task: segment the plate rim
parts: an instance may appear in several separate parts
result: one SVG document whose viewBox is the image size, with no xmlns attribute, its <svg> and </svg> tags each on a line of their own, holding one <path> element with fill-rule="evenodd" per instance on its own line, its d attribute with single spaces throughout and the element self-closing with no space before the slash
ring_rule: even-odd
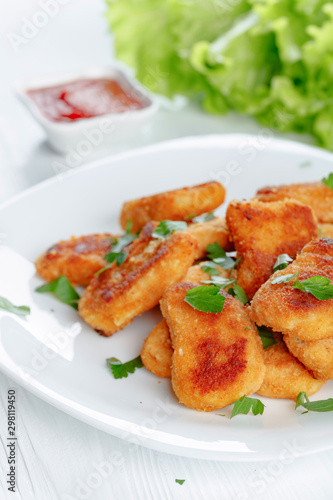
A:
<svg viewBox="0 0 333 500">
<path fill-rule="evenodd" d="M 249 140 L 258 138 L 259 134 L 241 134 L 232 133 L 228 134 L 221 134 L 193 135 L 159 142 L 120 153 L 112 154 L 96 159 L 81 166 L 76 167 L 60 174 L 56 174 L 29 187 L 3 201 L 0 205 L 0 211 L 23 198 L 48 186 L 70 177 L 78 175 L 82 172 L 94 169 L 108 161 L 112 164 L 120 160 L 127 159 L 135 156 L 166 149 L 171 149 L 175 146 L 187 146 L 187 144 L 198 148 L 203 146 L 207 142 L 212 142 L 212 145 L 219 143 L 229 146 L 241 140 Z M 269 150 L 273 145 L 282 147 L 287 149 L 291 152 L 301 152 L 304 150 L 309 152 L 324 159 L 329 159 L 333 160 L 333 152 L 330 152 L 318 146 L 306 144 L 287 139 L 282 139 L 274 137 L 270 137 L 271 144 L 268 145 Z"/>
</svg>

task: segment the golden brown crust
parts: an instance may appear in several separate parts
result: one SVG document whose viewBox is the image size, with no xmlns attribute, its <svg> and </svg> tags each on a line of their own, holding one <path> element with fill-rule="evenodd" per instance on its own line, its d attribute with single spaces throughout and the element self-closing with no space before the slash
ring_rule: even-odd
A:
<svg viewBox="0 0 333 500">
<path fill-rule="evenodd" d="M 142 350 L 141 355 L 145 368 L 160 377 L 171 377 L 171 369 L 173 349 L 172 349 L 169 330 L 164 318 L 150 333 L 146 339 Z M 201 263 L 190 267 L 187 272 L 182 281 L 189 283 L 201 285 L 203 280 L 209 280 L 210 276 L 201 269 L 207 262 L 203 262 Z M 220 277 L 229 278 L 229 272 L 218 267 L 217 268 L 220 272 Z M 233 271 L 233 279 L 237 276 L 236 271 Z"/>
<path fill-rule="evenodd" d="M 115 237 L 110 234 L 105 233 L 103 234 L 95 234 L 78 237 L 72 237 L 70 240 L 62 241 L 54 245 L 41 255 L 35 262 L 36 269 L 38 274 L 47 281 L 51 281 L 58 278 L 62 275 L 66 276 L 73 286 L 87 286 L 96 272 L 106 265 L 104 255 L 110 251 L 111 247 L 111 243 L 110 238 Z"/>
<path fill-rule="evenodd" d="M 217 242 L 225 251 L 229 251 L 233 250 L 233 245 L 230 240 L 229 233 L 225 218 L 217 218 L 210 221 L 202 223 L 194 223 L 188 226 L 188 232 L 194 236 L 197 240 L 198 244 L 198 248 L 197 259 L 200 259 L 206 255 L 206 249 L 208 245 Z"/>
<path fill-rule="evenodd" d="M 333 379 L 333 338 L 323 339 L 324 340 L 303 341 L 291 336 L 287 335 L 283 337 L 289 350 L 306 368 L 312 372 L 315 378 L 325 380 Z"/>
<path fill-rule="evenodd" d="M 318 226 L 318 236 L 321 238 L 328 238 L 333 239 L 333 224 L 325 223 L 319 223 Z"/>
<path fill-rule="evenodd" d="M 319 300 L 312 295 L 292 287 L 294 280 L 286 284 L 271 284 L 276 277 L 299 272 L 299 281 L 315 276 L 323 276 L 333 280 L 333 240 L 324 239 L 310 241 L 292 264 L 282 271 L 277 271 L 256 293 L 251 304 L 251 316 L 254 322 L 259 326 L 263 325 L 271 328 L 275 331 L 307 341 L 333 337 L 333 300 Z"/>
<path fill-rule="evenodd" d="M 280 334 L 275 334 L 275 339 L 279 343 L 265 350 L 264 356 L 266 369 L 264 379 L 260 389 L 256 392 L 260 395 L 272 398 L 296 399 L 299 393 L 303 391 L 310 395 L 314 394 L 325 384 L 326 380 L 316 380 L 313 376 L 288 350 Z"/>
<path fill-rule="evenodd" d="M 79 312 L 88 324 L 97 331 L 105 336 L 109 336 L 128 325 L 135 317 L 152 308 L 157 304 L 166 288 L 181 279 L 194 261 L 197 250 L 196 240 L 186 232 L 173 232 L 166 240 L 154 239 L 150 236 L 157 223 L 150 222 L 145 227 L 138 238 L 130 246 L 128 257 L 121 266 L 112 265 L 111 268 L 94 277 L 79 301 Z"/>
<path fill-rule="evenodd" d="M 172 348 L 170 334 L 165 318 L 159 323 L 158 323 L 145 340 L 141 353 L 141 358 L 145 368 L 159 377 L 166 378 L 171 378 L 171 369 L 173 349 Z"/>
<path fill-rule="evenodd" d="M 234 201 L 229 204 L 227 211 L 227 221 L 230 231 L 231 237 L 234 242 L 237 255 L 242 257 L 238 270 L 238 283 L 245 291 L 250 300 L 259 288 L 271 276 L 276 259 L 280 254 L 287 253 L 294 259 L 299 251 L 313 238 L 317 238 L 317 225 L 315 217 L 311 208 L 296 201 L 289 200 L 267 203 L 256 200 L 246 201 Z"/>
<path fill-rule="evenodd" d="M 223 203 L 225 196 L 225 188 L 219 183 L 215 181 L 195 186 L 178 189 L 126 202 L 123 205 L 120 217 L 121 226 L 125 229 L 127 222 L 132 220 L 132 232 L 135 233 L 150 220 L 160 221 L 165 220 L 183 220 L 194 215 L 198 216 L 204 213 L 212 211 Z"/>
<path fill-rule="evenodd" d="M 184 301 L 187 291 L 197 285 L 186 283 L 179 283 L 167 289 L 160 303 L 162 313 L 166 320 L 170 330 L 174 352 L 172 360 L 172 386 L 180 402 L 189 407 L 202 411 L 210 411 L 227 406 L 245 394 L 249 395 L 256 391 L 261 385 L 264 374 L 263 349 L 255 327 L 248 316 L 243 304 L 223 291 L 219 292 L 225 297 L 224 308 L 220 314 L 206 313 L 194 309 Z"/>
<path fill-rule="evenodd" d="M 321 182 L 310 183 L 294 184 L 278 186 L 269 186 L 258 190 L 256 198 L 264 202 L 283 200 L 287 198 L 297 200 L 302 203 L 312 207 L 319 222 L 324 222 L 333 223 L 333 190 L 332 190 Z"/>
</svg>

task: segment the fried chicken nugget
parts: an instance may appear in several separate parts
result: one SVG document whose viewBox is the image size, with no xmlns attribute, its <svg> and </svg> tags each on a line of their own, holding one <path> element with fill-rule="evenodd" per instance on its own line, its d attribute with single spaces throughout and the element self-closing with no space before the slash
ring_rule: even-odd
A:
<svg viewBox="0 0 333 500">
<path fill-rule="evenodd" d="M 146 369 L 150 371 L 160 378 L 171 378 L 171 369 L 173 349 L 172 347 L 169 329 L 165 319 L 159 322 L 145 340 L 141 353 L 141 359 Z"/>
<path fill-rule="evenodd" d="M 312 372 L 315 378 L 325 380 L 333 379 L 333 338 L 323 339 L 324 340 L 303 341 L 285 334 L 284 340 L 289 350 L 306 368 Z"/>
<path fill-rule="evenodd" d="M 197 243 L 194 237 L 186 232 L 174 232 L 164 240 L 152 238 L 152 233 L 158 223 L 150 222 L 143 229 L 139 238 L 134 241 L 130 247 L 128 257 L 121 266 L 112 265 L 109 269 L 94 277 L 86 289 L 79 302 L 79 313 L 90 326 L 103 335 L 109 336 L 131 323 L 135 317 L 152 308 L 157 304 L 166 288 L 181 279 L 194 261 L 197 251 Z"/>
<path fill-rule="evenodd" d="M 257 393 L 262 396 L 271 398 L 296 399 L 299 393 L 303 391 L 310 395 L 314 394 L 325 384 L 326 380 L 317 380 L 312 375 L 288 350 L 280 334 L 275 334 L 274 338 L 279 343 L 265 350 L 264 358 L 265 362 L 265 374 L 263 382 Z"/>
<path fill-rule="evenodd" d="M 274 263 L 280 254 L 288 253 L 290 257 L 295 258 L 297 254 L 312 238 L 316 238 L 318 234 L 315 216 L 311 208 L 293 200 L 288 200 L 269 203 L 265 203 L 254 199 L 250 201 L 239 201 L 235 200 L 230 203 L 227 210 L 227 223 L 229 227 L 231 238 L 234 242 L 238 257 L 242 258 L 238 268 L 238 283 L 245 291 L 250 300 L 259 288 L 272 274 Z"/>
<path fill-rule="evenodd" d="M 212 211 L 223 203 L 225 196 L 225 189 L 219 182 L 211 182 L 191 187 L 187 187 L 150 196 L 126 202 L 123 205 L 120 217 L 120 224 L 125 230 L 128 220 L 132 221 L 132 232 L 135 233 L 146 224 L 150 220 L 158 221 L 167 220 L 185 220 L 189 217 L 194 215 L 198 216 L 204 213 Z"/>
<path fill-rule="evenodd" d="M 206 255 L 206 249 L 208 245 L 216 242 L 220 244 L 221 248 L 227 251 L 233 250 L 233 245 L 230 240 L 229 233 L 225 218 L 217 218 L 216 218 L 206 222 L 200 223 L 194 223 L 189 226 L 187 231 L 194 236 L 197 240 L 198 244 L 198 248 L 197 259 L 200 259 Z"/>
<path fill-rule="evenodd" d="M 171 378 L 171 370 L 173 349 L 172 348 L 169 329 L 164 318 L 150 333 L 145 340 L 141 353 L 141 359 L 146 369 L 159 377 Z M 203 262 L 201 263 L 190 267 L 182 281 L 189 283 L 201 285 L 202 281 L 209 280 L 211 276 L 201 269 L 207 262 Z M 229 278 L 229 271 L 224 270 L 218 266 L 217 268 L 220 272 L 220 277 Z M 231 277 L 236 278 L 237 274 L 235 269 Z"/>
<path fill-rule="evenodd" d="M 264 202 L 283 200 L 288 198 L 297 200 L 302 203 L 312 207 L 319 222 L 324 222 L 333 223 L 333 190 L 321 182 L 315 182 L 313 183 L 308 183 L 284 185 L 272 187 L 272 186 L 265 187 L 257 191 L 256 198 Z"/>
<path fill-rule="evenodd" d="M 279 276 L 300 272 L 298 277 L 300 281 L 316 276 L 322 276 L 333 280 L 333 240 L 327 239 L 316 239 L 307 244 L 293 263 L 283 270 L 275 272 L 271 278 L 258 290 L 251 303 L 251 319 L 259 326 L 263 325 L 269 327 L 273 330 L 305 341 L 318 340 L 333 337 L 333 299 L 327 300 L 319 300 L 309 293 L 293 288 L 294 279 L 286 284 L 272 284 L 273 280 Z"/>
<path fill-rule="evenodd" d="M 111 246 L 110 238 L 115 237 L 105 232 L 104 234 L 95 234 L 78 237 L 72 237 L 70 240 L 62 241 L 54 245 L 41 255 L 35 262 L 36 269 L 38 274 L 47 281 L 51 281 L 58 278 L 62 275 L 66 276 L 73 286 L 87 286 L 96 272 L 105 266 L 104 254 L 110 252 Z"/>
<path fill-rule="evenodd" d="M 225 297 L 224 307 L 221 313 L 207 313 L 196 310 L 184 301 L 187 291 L 197 286 L 189 283 L 179 283 L 167 289 L 160 302 L 162 313 L 166 320 L 170 331 L 174 353 L 172 359 L 172 385 L 180 403 L 200 411 L 212 411 L 227 406 L 244 395 L 249 395 L 256 391 L 262 383 L 264 375 L 264 360 L 262 344 L 255 327 L 242 304 L 222 290 L 218 292 Z"/>
</svg>

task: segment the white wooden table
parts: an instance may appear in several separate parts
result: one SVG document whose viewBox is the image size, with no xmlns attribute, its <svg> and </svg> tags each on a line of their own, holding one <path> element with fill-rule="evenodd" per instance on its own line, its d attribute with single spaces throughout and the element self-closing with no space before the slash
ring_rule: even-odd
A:
<svg viewBox="0 0 333 500">
<path fill-rule="evenodd" d="M 296 459 L 287 464 L 278 461 L 267 463 L 225 463 L 193 460 L 169 455 L 134 446 L 95 429 L 61 412 L 19 387 L 4 375 L 0 373 L 1 401 L 0 424 L 2 444 L 0 451 L 0 468 L 1 472 L 0 499 L 19 498 L 23 500 L 66 500 L 89 499 L 97 500 L 158 499 L 233 499 L 237 500 L 258 499 L 331 499 L 333 495 L 333 451 Z M 105 4 L 99 0 L 79 0 L 63 1 L 58 11 L 29 39 L 14 48 L 15 34 L 21 35 L 24 24 L 40 11 L 40 2 L 33 0 L 13 0 L 1 6 L 0 33 L 1 42 L 0 53 L 1 74 L 0 85 L 0 202 L 54 174 L 53 161 L 62 159 L 47 146 L 44 133 L 34 122 L 13 94 L 12 85 L 14 80 L 51 72 L 65 71 L 96 65 L 108 65 L 112 56 L 112 42 L 102 15 Z M 243 132 L 260 134 L 261 127 L 249 119 L 232 114 L 227 117 L 207 116 L 193 106 L 187 106 L 177 111 L 162 109 L 156 117 L 152 133 L 144 138 L 126 145 L 126 149 L 175 137 L 213 133 Z M 17 494 L 8 493 L 6 483 L 7 463 L 5 447 L 7 390 L 13 386 L 17 391 L 18 425 L 18 459 Z M 111 453 L 118 451 L 123 455 L 122 464 L 108 472 L 105 464 Z M 311 142 L 310 138 L 289 136 L 294 139 Z M 186 479 L 181 487 L 174 479 Z"/>
</svg>

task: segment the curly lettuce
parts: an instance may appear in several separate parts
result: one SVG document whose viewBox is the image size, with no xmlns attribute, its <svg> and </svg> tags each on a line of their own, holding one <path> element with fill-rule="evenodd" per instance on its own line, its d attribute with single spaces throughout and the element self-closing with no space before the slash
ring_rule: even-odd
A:
<svg viewBox="0 0 333 500">
<path fill-rule="evenodd" d="M 193 98 L 200 98 L 205 109 L 211 113 L 225 113 L 230 109 L 253 116 L 263 124 L 284 132 L 293 131 L 313 134 L 320 145 L 333 151 L 333 3 L 320 0 L 109 0 L 107 16 L 115 39 L 116 55 L 135 69 L 138 79 L 154 92 L 170 96 L 180 94 Z"/>
</svg>

